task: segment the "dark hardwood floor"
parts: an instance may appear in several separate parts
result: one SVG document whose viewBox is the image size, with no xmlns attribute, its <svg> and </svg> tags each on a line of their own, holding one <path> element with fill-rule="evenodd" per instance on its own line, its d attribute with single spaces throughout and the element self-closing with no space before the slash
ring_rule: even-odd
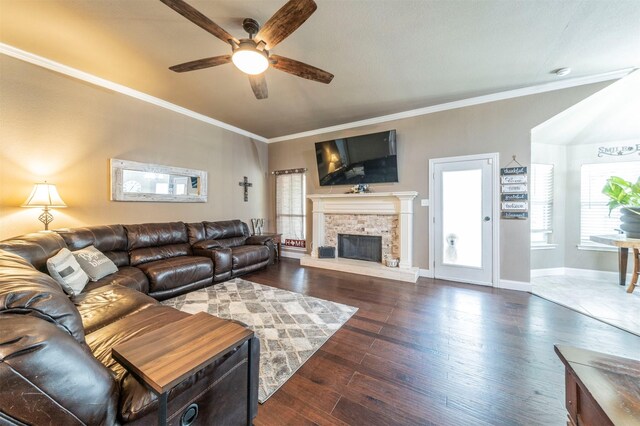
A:
<svg viewBox="0 0 640 426">
<path fill-rule="evenodd" d="M 298 260 L 283 259 L 282 263 L 242 278 L 260 283 L 358 307 L 359 311 L 264 404 L 260 406 L 254 425 L 424 425 L 476 425 L 481 424 L 566 425 L 566 412 L 564 406 L 564 368 L 552 349 L 555 342 L 635 358 L 640 348 L 640 338 L 530 294 L 421 278 L 417 284 L 405 283 L 299 266 Z"/>
</svg>

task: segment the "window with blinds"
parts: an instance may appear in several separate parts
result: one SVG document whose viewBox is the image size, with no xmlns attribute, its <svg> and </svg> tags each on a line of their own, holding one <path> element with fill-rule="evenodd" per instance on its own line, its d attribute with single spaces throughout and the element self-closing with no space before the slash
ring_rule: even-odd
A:
<svg viewBox="0 0 640 426">
<path fill-rule="evenodd" d="M 532 244 L 549 244 L 552 231 L 554 168 L 553 164 L 538 164 L 534 163 L 531 167 L 530 182 L 529 186 L 530 204 L 531 236 L 531 240 Z"/>
<path fill-rule="evenodd" d="M 274 172 L 276 184 L 276 222 L 277 232 L 282 234 L 282 241 L 283 245 L 298 247 L 305 247 L 306 209 L 305 191 L 306 185 L 306 177 L 304 169 L 280 171 Z"/>
<path fill-rule="evenodd" d="M 590 164 L 586 164 L 581 167 L 581 211 L 580 234 L 581 244 L 593 244 L 590 240 L 591 235 L 616 234 L 620 224 L 620 209 L 615 209 L 609 215 L 608 199 L 602 192 L 607 179 L 612 176 L 617 176 L 627 180 L 635 182 L 640 174 L 640 161 L 625 162 Z"/>
</svg>

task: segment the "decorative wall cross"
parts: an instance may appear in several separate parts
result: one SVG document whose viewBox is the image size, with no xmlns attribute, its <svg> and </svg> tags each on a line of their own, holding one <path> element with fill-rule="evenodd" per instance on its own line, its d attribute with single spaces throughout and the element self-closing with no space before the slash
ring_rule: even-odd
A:
<svg viewBox="0 0 640 426">
<path fill-rule="evenodd" d="M 244 201 L 247 202 L 248 200 L 248 188 L 251 187 L 252 187 L 252 183 L 250 183 L 249 184 L 248 179 L 245 175 L 244 178 L 242 182 L 239 182 L 239 186 L 245 187 L 244 188 Z"/>
</svg>

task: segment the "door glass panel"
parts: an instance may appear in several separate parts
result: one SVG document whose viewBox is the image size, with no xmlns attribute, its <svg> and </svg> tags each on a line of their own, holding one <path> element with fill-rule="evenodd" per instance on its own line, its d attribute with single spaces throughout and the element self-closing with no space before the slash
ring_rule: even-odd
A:
<svg viewBox="0 0 640 426">
<path fill-rule="evenodd" d="M 443 264 L 482 268 L 482 169 L 473 170 L 447 171 L 442 171 L 442 207 L 443 235 L 442 247 L 443 253 Z"/>
</svg>

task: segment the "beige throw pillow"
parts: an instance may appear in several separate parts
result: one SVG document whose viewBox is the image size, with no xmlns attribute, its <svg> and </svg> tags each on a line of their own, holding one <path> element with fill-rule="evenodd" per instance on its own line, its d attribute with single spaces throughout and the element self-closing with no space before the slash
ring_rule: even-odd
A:
<svg viewBox="0 0 640 426">
<path fill-rule="evenodd" d="M 117 272 L 118 270 L 117 266 L 105 255 L 93 246 L 89 246 L 83 249 L 75 251 L 72 254 L 89 277 L 94 282 L 110 274 Z"/>
<path fill-rule="evenodd" d="M 71 252 L 67 248 L 63 248 L 54 256 L 47 260 L 47 268 L 51 277 L 55 279 L 62 287 L 67 294 L 72 295 L 76 295 L 80 293 L 88 282 L 89 278 L 80 266 Z"/>
</svg>

